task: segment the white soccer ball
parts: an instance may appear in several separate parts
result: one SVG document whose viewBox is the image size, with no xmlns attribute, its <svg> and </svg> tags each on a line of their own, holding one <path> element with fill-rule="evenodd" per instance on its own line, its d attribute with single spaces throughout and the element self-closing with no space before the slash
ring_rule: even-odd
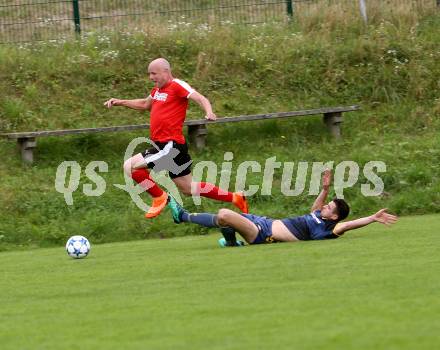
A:
<svg viewBox="0 0 440 350">
<path fill-rule="evenodd" d="M 87 238 L 84 237 L 79 235 L 76 235 L 69 238 L 66 244 L 66 250 L 68 255 L 73 258 L 77 259 L 86 257 L 89 253 L 91 248 L 90 244 Z"/>
</svg>

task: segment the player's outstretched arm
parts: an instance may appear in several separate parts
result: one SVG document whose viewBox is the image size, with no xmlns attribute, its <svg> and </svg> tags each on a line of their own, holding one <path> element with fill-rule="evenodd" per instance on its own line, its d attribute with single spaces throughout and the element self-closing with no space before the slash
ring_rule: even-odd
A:
<svg viewBox="0 0 440 350">
<path fill-rule="evenodd" d="M 152 102 L 151 96 L 146 97 L 148 98 L 142 99 L 137 99 L 127 100 L 112 98 L 106 101 L 104 104 L 107 108 L 110 108 L 114 106 L 122 106 L 127 107 L 131 109 L 138 110 L 151 110 Z"/>
<path fill-rule="evenodd" d="M 326 201 L 329 192 L 330 184 L 331 186 L 332 175 L 331 170 L 327 169 L 328 170 L 325 170 L 322 176 L 322 184 L 323 188 L 322 190 L 316 199 L 311 208 L 311 212 L 313 212 L 316 210 L 321 210 Z"/>
<path fill-rule="evenodd" d="M 200 105 L 200 106 L 204 111 L 206 113 L 205 118 L 209 120 L 216 120 L 216 116 L 213 112 L 211 104 L 209 100 L 204 96 L 195 90 L 191 95 L 190 93 L 189 99 L 192 100 Z"/>
<path fill-rule="evenodd" d="M 380 210 L 374 214 L 370 216 L 361 218 L 355 220 L 339 223 L 337 224 L 333 231 L 336 235 L 340 235 L 347 231 L 359 228 L 370 224 L 374 222 L 378 222 L 388 226 L 395 223 L 397 220 L 397 216 L 387 213 L 387 208 Z"/>
</svg>

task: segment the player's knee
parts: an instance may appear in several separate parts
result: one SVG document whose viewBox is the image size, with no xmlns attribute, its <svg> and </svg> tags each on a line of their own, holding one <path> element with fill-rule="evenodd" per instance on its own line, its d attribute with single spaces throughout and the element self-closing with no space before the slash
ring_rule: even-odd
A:
<svg viewBox="0 0 440 350">
<path fill-rule="evenodd" d="M 229 223 L 231 216 L 232 213 L 234 213 L 233 211 L 228 209 L 223 208 L 218 211 L 217 218 L 219 225 L 224 226 L 225 226 Z"/>
<path fill-rule="evenodd" d="M 130 176 L 132 172 L 132 164 L 131 159 L 129 159 L 125 161 L 123 165 L 123 169 L 126 174 Z"/>
</svg>

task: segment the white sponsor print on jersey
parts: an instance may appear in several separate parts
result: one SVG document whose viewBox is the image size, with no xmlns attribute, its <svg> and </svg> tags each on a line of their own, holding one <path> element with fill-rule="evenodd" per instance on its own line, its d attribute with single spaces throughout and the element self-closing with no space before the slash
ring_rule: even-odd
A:
<svg viewBox="0 0 440 350">
<path fill-rule="evenodd" d="M 167 100 L 168 94 L 166 93 L 160 93 L 157 91 L 156 91 L 153 97 L 154 100 L 161 101 L 165 102 Z"/>
<path fill-rule="evenodd" d="M 311 213 L 311 215 L 318 224 L 322 223 L 321 222 L 319 218 L 314 214 L 316 213 Z"/>
</svg>

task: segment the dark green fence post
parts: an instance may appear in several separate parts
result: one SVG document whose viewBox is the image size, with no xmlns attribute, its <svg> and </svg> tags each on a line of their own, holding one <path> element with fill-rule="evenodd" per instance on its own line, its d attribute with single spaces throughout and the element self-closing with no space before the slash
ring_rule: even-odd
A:
<svg viewBox="0 0 440 350">
<path fill-rule="evenodd" d="M 290 19 L 293 18 L 293 1 L 295 0 L 286 0 L 287 8 L 287 13 Z"/>
<path fill-rule="evenodd" d="M 78 34 L 82 33 L 81 32 L 80 19 L 79 4 L 79 0 L 72 0 L 74 21 L 75 28 L 75 32 Z"/>
</svg>

